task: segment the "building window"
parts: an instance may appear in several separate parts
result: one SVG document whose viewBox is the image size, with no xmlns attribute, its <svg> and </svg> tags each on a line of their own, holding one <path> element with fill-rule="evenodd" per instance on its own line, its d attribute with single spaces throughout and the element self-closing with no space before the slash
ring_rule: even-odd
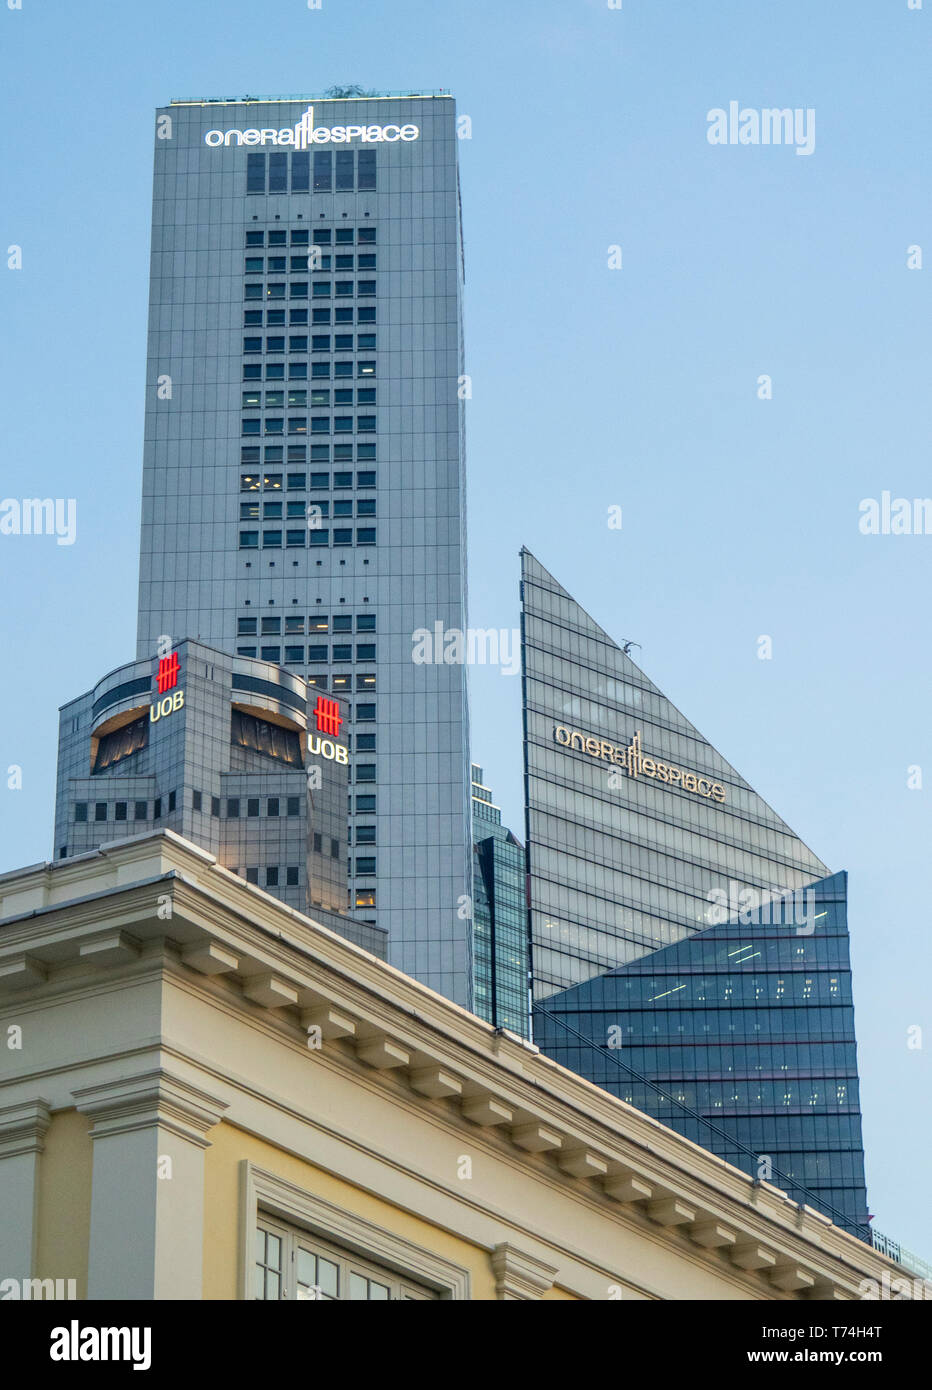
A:
<svg viewBox="0 0 932 1390">
<path fill-rule="evenodd" d="M 176 809 L 176 793 L 173 789 L 169 794 L 168 799 L 168 812 L 171 813 Z"/>
<path fill-rule="evenodd" d="M 247 194 L 258 193 L 266 193 L 266 153 L 248 153 L 247 158 Z"/>
<path fill-rule="evenodd" d="M 258 798 L 247 798 L 247 817 L 259 817 L 259 807 L 260 803 Z"/>
<path fill-rule="evenodd" d="M 227 803 L 227 818 L 234 819 L 240 817 L 240 802 L 239 798 L 228 798 Z"/>
<path fill-rule="evenodd" d="M 114 819 L 117 821 L 127 821 L 128 803 L 124 801 L 119 801 L 115 803 L 114 812 Z"/>
<path fill-rule="evenodd" d="M 359 858 L 359 856 L 356 861 L 356 873 L 359 875 L 368 875 L 376 873 L 376 861 L 374 857 Z"/>
<path fill-rule="evenodd" d="M 274 818 L 279 817 L 280 809 L 280 802 L 278 797 L 270 797 L 268 800 L 268 806 L 267 813 L 269 817 Z"/>
<path fill-rule="evenodd" d="M 193 791 L 192 796 L 192 809 L 195 811 L 202 811 L 202 793 L 199 791 Z"/>
<path fill-rule="evenodd" d="M 278 887 L 279 875 L 278 867 L 266 867 L 266 887 Z"/>
<path fill-rule="evenodd" d="M 161 798 L 156 798 L 153 804 L 153 820 L 160 820 L 162 813 L 162 805 Z"/>
<path fill-rule="evenodd" d="M 330 857 L 333 859 L 339 859 L 340 855 L 340 843 L 338 839 L 330 839 Z"/>
<path fill-rule="evenodd" d="M 299 882 L 299 870 L 297 866 L 286 867 L 286 886 L 298 886 Z"/>
<path fill-rule="evenodd" d="M 134 819 L 146 821 L 148 817 L 148 805 L 147 801 L 137 800 L 134 804 Z"/>
<path fill-rule="evenodd" d="M 98 742 L 92 771 L 93 775 L 97 775 L 148 746 L 150 720 L 147 714 L 132 722 L 103 735 Z"/>
<path fill-rule="evenodd" d="M 357 889 L 355 893 L 355 907 L 376 907 L 376 891 L 373 887 L 372 889 Z"/>
<path fill-rule="evenodd" d="M 283 727 L 235 709 L 232 714 L 231 742 L 239 747 L 249 748 L 266 756 L 296 766 L 302 766 L 299 731 Z M 258 815 L 258 799 L 249 801 L 248 815 Z"/>
<path fill-rule="evenodd" d="M 300 798 L 297 796 L 290 796 L 286 798 L 287 817 L 296 817 L 300 815 Z"/>
<path fill-rule="evenodd" d="M 318 150 L 314 152 L 313 192 L 333 192 L 333 151 L 322 151 Z"/>
<path fill-rule="evenodd" d="M 376 826 L 361 825 L 356 827 L 356 840 L 357 844 L 374 844 L 376 841 Z"/>
<path fill-rule="evenodd" d="M 211 815 L 219 818 L 221 813 L 221 805 L 219 797 L 215 796 L 211 798 Z"/>
<path fill-rule="evenodd" d="M 88 808 L 86 802 L 75 803 L 74 810 L 74 821 L 83 823 L 87 822 L 88 817 L 87 812 Z"/>
<path fill-rule="evenodd" d="M 259 871 L 258 867 L 247 867 L 245 872 L 246 880 L 249 883 L 258 886 L 259 875 Z"/>
<path fill-rule="evenodd" d="M 313 851 L 316 853 L 322 853 L 322 835 L 318 832 L 314 832 L 313 837 Z"/>
</svg>

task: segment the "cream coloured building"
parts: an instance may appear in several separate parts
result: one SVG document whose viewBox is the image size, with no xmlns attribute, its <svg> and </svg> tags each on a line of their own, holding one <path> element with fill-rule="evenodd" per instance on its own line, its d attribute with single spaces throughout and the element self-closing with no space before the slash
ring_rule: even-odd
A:
<svg viewBox="0 0 932 1390">
<path fill-rule="evenodd" d="M 753 1183 L 734 1168 L 452 1003 L 223 869 L 212 856 L 168 831 L 121 841 L 68 861 L 33 866 L 0 877 L 0 1279 L 13 1289 L 26 1280 L 72 1280 L 81 1299 L 550 1299 L 853 1300 L 903 1274 L 899 1267 L 766 1183 Z"/>
</svg>

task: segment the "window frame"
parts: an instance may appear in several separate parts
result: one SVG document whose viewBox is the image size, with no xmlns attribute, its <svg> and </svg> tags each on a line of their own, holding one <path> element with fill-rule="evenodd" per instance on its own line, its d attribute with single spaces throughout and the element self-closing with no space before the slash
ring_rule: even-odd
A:
<svg viewBox="0 0 932 1390">
<path fill-rule="evenodd" d="M 349 1211 L 344 1210 L 245 1159 L 240 1163 L 241 1223 L 239 1245 L 239 1299 L 254 1302 L 253 1272 L 255 1260 L 255 1232 L 261 1221 L 267 1227 L 286 1225 L 292 1248 L 303 1239 L 309 1244 L 334 1245 L 343 1261 L 375 1264 L 377 1273 L 390 1274 L 415 1294 L 425 1290 L 439 1299 L 470 1300 L 470 1271 Z M 295 1278 L 283 1247 L 282 1285 L 289 1301 L 294 1301 Z"/>
</svg>

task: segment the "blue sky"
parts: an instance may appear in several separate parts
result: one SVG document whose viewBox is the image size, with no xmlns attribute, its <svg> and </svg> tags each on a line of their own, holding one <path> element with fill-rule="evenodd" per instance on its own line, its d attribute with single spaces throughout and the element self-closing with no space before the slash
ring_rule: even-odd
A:
<svg viewBox="0 0 932 1390">
<path fill-rule="evenodd" d="M 465 237 L 471 624 L 512 628 L 517 622 L 518 549 L 525 543 L 610 633 L 642 644 L 634 654 L 647 673 L 833 869 L 847 868 L 869 1199 L 878 1226 L 932 1259 L 932 1216 L 926 1196 L 930 1134 L 930 693 L 929 590 L 931 536 L 861 535 L 858 506 L 863 498 L 929 496 L 930 344 L 929 62 L 932 7 L 912 12 L 904 0 L 848 0 L 842 8 L 799 0 L 626 0 L 618 12 L 599 0 L 443 3 L 329 0 L 312 12 L 303 0 L 160 0 L 159 4 L 22 0 L 22 11 L 0 7 L 2 244 L 23 246 L 23 269 L 1 273 L 3 442 L 0 495 L 77 498 L 77 543 L 59 547 L 48 537 L 0 537 L 3 649 L 0 767 L 22 766 L 23 790 L 0 789 L 3 869 L 49 857 L 58 705 L 134 655 L 153 110 L 173 97 L 314 93 L 347 81 L 375 89 L 449 88 L 472 121 L 472 139 L 460 143 Z M 473 751 L 510 823 L 523 836 L 519 681 L 479 667 L 471 672 Z M 708 144 L 706 112 L 739 104 L 815 109 L 816 150 Z M 907 269 L 909 246 L 922 245 L 928 268 Z M 773 660 L 757 659 L 758 636 L 773 638 Z M 906 1046 L 912 1025 L 925 1028 L 924 1048 Z M 907 788 L 911 766 L 922 767 L 926 788 Z M 772 400 L 757 399 L 760 375 L 772 377 Z M 608 529 L 608 507 L 622 507 L 622 530 Z M 622 247 L 622 270 L 608 269 L 609 246 Z"/>
</svg>

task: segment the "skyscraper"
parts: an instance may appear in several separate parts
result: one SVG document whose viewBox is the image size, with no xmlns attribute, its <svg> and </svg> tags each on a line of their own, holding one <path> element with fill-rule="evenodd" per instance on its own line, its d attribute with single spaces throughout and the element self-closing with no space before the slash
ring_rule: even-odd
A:
<svg viewBox="0 0 932 1390">
<path fill-rule="evenodd" d="M 528 1033 L 528 963 L 524 849 L 511 830 L 502 824 L 500 808 L 493 803 L 491 790 L 484 785 L 482 767 L 472 764 L 473 843 L 474 847 L 474 973 L 475 1011 L 488 1021 L 525 1037 Z"/>
<path fill-rule="evenodd" d="M 738 892 L 784 893 L 824 877 L 829 870 L 772 809 L 527 550 L 522 551 L 522 632 L 527 831 L 534 998 L 540 999 L 679 940 L 720 920 L 719 908 Z"/>
<path fill-rule="evenodd" d="M 137 656 L 151 659 L 160 638 L 195 638 L 236 655 L 278 664 L 343 702 L 350 746 L 348 910 L 389 930 L 391 962 L 464 1005 L 471 1002 L 470 922 L 457 911 L 472 889 L 465 668 L 412 663 L 412 633 L 425 627 L 465 628 L 465 541 L 462 377 L 462 255 L 454 100 L 449 95 L 367 96 L 174 102 L 157 112 Z"/>
<path fill-rule="evenodd" d="M 829 870 L 526 549 L 522 554 L 522 627 L 528 882 L 534 1042 L 555 1058 L 758 1177 L 767 1178 L 865 1239 L 868 1231 L 846 909 L 846 876 Z"/>
</svg>

